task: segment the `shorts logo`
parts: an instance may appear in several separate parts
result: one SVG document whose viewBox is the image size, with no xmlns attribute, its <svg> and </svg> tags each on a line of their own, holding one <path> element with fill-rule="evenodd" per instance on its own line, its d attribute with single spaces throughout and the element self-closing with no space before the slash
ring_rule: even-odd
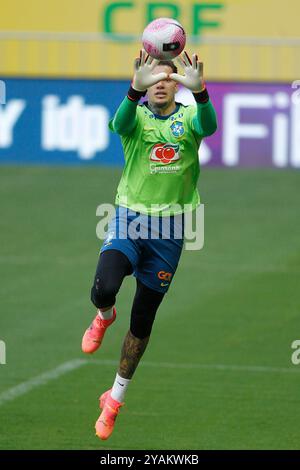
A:
<svg viewBox="0 0 300 470">
<path fill-rule="evenodd" d="M 178 161 L 180 158 L 179 149 L 179 145 L 177 144 L 164 143 L 161 143 L 154 145 L 151 151 L 150 158 L 150 160 L 159 163 L 166 165 L 172 162 Z"/>
<path fill-rule="evenodd" d="M 182 136 L 183 135 L 185 131 L 184 130 L 183 123 L 181 121 L 177 121 L 175 120 L 170 127 L 173 135 L 178 138 Z"/>
<path fill-rule="evenodd" d="M 159 271 L 161 272 L 157 272 L 159 273 L 157 274 L 159 279 L 165 281 L 170 282 L 172 277 L 172 273 L 167 272 L 163 271 Z"/>
</svg>

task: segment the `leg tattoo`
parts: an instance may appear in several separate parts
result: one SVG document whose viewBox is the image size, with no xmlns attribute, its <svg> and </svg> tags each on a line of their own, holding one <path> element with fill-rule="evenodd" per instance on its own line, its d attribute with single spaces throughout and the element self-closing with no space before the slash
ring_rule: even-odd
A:
<svg viewBox="0 0 300 470">
<path fill-rule="evenodd" d="M 139 339 L 132 334 L 130 330 L 129 330 L 125 338 L 122 349 L 120 363 L 118 373 L 120 376 L 126 379 L 131 379 L 140 360 L 146 348 L 149 341 L 150 336 L 143 339 Z"/>
</svg>

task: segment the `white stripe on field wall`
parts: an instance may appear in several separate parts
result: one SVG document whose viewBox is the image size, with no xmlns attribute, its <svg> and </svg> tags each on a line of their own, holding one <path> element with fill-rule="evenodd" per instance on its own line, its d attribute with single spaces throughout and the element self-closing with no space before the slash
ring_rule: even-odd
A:
<svg viewBox="0 0 300 470">
<path fill-rule="evenodd" d="M 7 402 L 15 399 L 42 385 L 44 385 L 51 381 L 56 379 L 67 373 L 76 369 L 88 363 L 87 359 L 76 359 L 64 363 L 53 369 L 49 371 L 23 382 L 18 385 L 7 390 L 0 394 L 0 406 Z"/>
<path fill-rule="evenodd" d="M 43 385 L 85 365 L 89 365 L 118 366 L 119 361 L 106 359 L 101 360 L 85 359 L 75 359 L 64 363 L 54 369 L 44 373 L 7 390 L 0 394 L 0 406 L 21 396 L 42 385 Z M 155 362 L 149 362 L 145 361 L 140 363 L 139 367 L 167 368 L 170 369 L 197 369 L 214 370 L 233 371 L 261 373 L 293 373 L 300 374 L 300 370 L 296 367 L 286 368 L 263 366 L 230 365 L 220 364 L 183 363 Z"/>
</svg>

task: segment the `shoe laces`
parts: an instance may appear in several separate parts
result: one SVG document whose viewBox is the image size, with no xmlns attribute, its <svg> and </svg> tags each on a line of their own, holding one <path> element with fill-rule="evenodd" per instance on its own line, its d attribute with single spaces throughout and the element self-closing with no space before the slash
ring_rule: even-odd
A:
<svg viewBox="0 0 300 470">
<path fill-rule="evenodd" d="M 104 323 L 102 318 L 97 314 L 97 316 L 95 320 L 95 327 L 99 329 L 105 328 L 106 327 L 105 323 Z"/>
<path fill-rule="evenodd" d="M 113 413 L 118 414 L 121 408 L 124 404 L 125 403 L 119 403 L 115 405 L 113 405 L 109 403 L 106 400 L 104 407 L 108 407 Z"/>
</svg>

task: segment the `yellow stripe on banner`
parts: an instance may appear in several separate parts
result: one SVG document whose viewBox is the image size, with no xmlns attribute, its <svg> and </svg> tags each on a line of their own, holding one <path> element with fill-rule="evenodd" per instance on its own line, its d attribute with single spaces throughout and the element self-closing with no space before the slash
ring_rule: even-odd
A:
<svg viewBox="0 0 300 470">
<path fill-rule="evenodd" d="M 115 42 L 93 41 L 83 43 L 79 41 L 35 41 L 1 40 L 0 45 L 0 75 L 45 76 L 53 77 L 57 76 L 74 78 L 79 77 L 95 78 L 130 79 L 133 69 L 133 61 L 139 49 L 139 43 L 123 43 L 116 46 Z M 205 74 L 208 80 L 245 80 L 268 81 L 293 81 L 296 77 L 300 77 L 300 61 L 298 60 L 300 47 L 290 46 L 273 46 L 210 44 L 191 46 L 190 51 L 196 51 L 203 62 L 205 67 Z"/>
</svg>

